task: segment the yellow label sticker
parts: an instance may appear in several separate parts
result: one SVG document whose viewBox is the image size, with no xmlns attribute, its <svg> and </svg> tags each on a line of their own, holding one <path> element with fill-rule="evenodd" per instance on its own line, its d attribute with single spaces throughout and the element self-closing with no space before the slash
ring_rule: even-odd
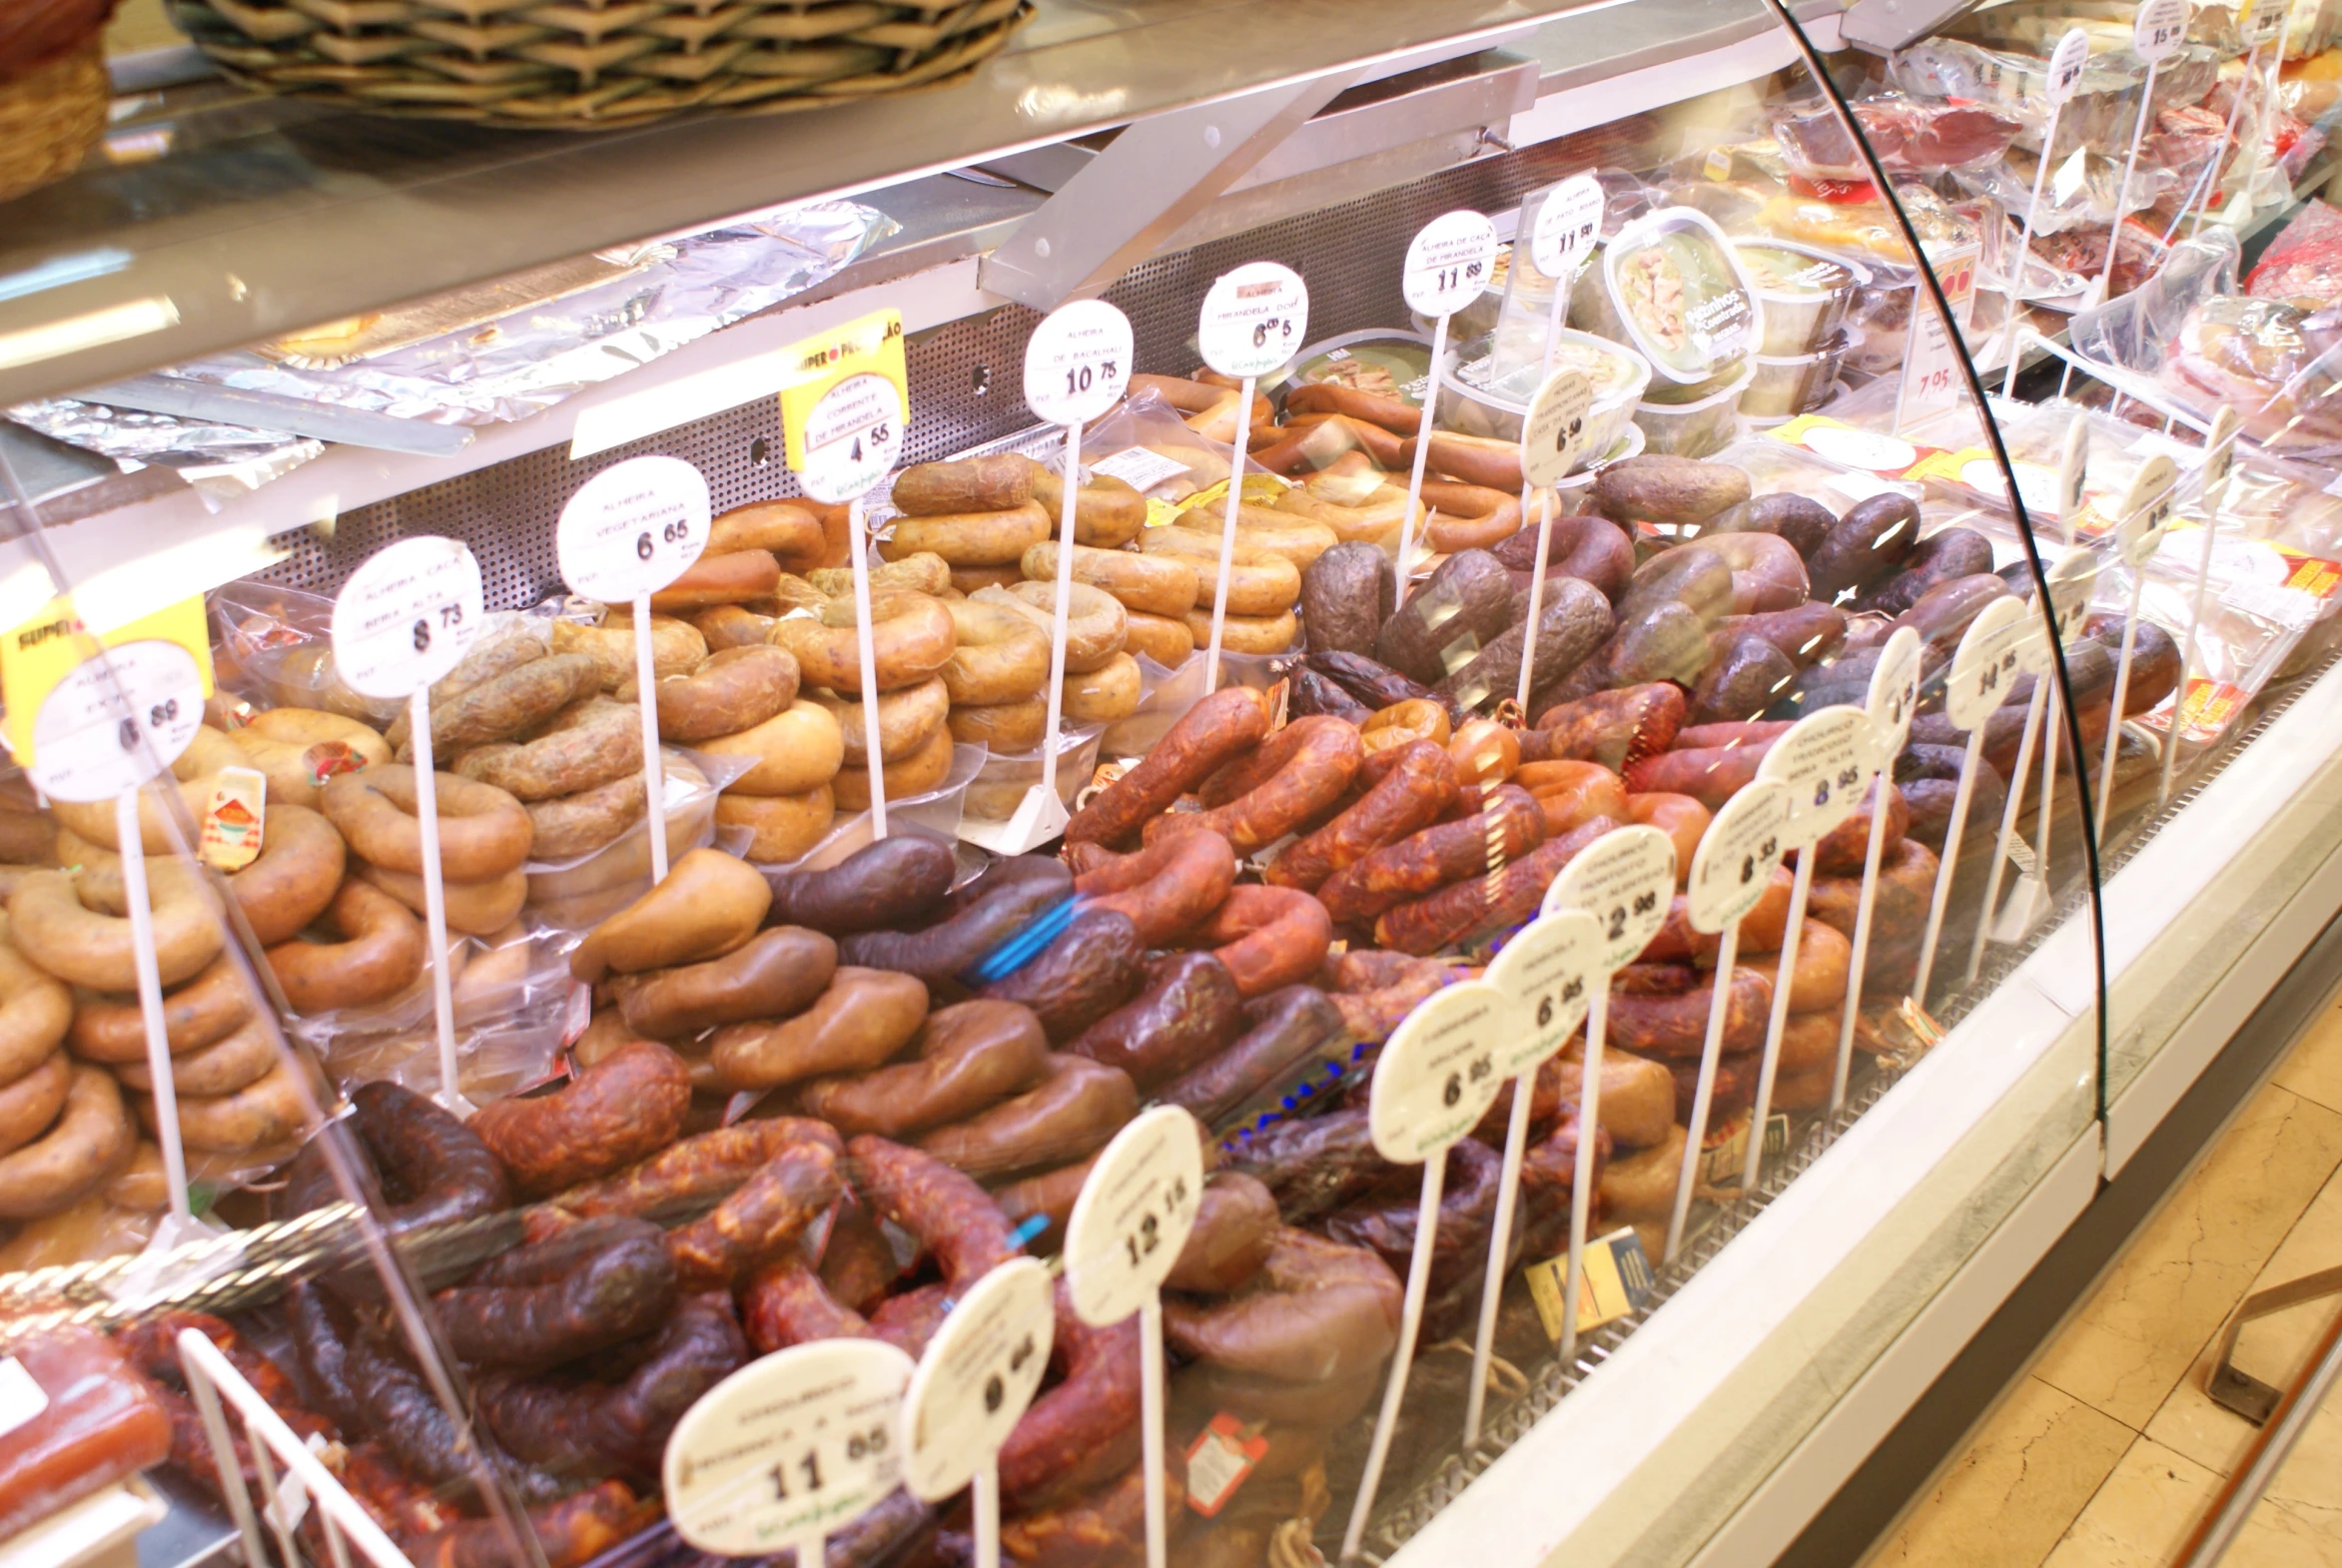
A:
<svg viewBox="0 0 2342 1568">
<path fill-rule="evenodd" d="M 204 697 L 210 698 L 215 685 L 204 599 L 199 594 L 93 637 L 67 597 L 58 596 L 0 640 L 0 702 L 6 709 L 0 720 L 0 735 L 20 767 L 32 765 L 34 727 L 43 700 L 100 646 L 108 649 L 142 641 L 164 641 L 183 647 L 195 660 Z"/>
<path fill-rule="evenodd" d="M 265 843 L 266 776 L 256 769 L 241 767 L 221 768 L 215 789 L 203 817 L 198 846 L 199 859 L 224 872 L 235 872 L 258 860 Z"/>
<path fill-rule="evenodd" d="M 1249 473 L 1244 476 L 1241 497 L 1242 503 L 1272 506 L 1288 487 L 1284 481 L 1273 475 L 1262 473 Z M 1180 513 L 1204 507 L 1224 510 L 1228 482 L 1222 479 L 1196 492 L 1177 503 L 1176 511 Z"/>
<path fill-rule="evenodd" d="M 1722 146 L 1710 149 L 1703 163 L 1703 175 L 1707 181 L 1720 183 L 1728 181 L 1733 170 L 1733 156 L 1729 149 Z"/>
<path fill-rule="evenodd" d="M 900 313 L 888 308 L 802 341 L 783 352 L 789 377 L 778 393 L 788 466 L 801 471 L 806 465 L 806 430 L 809 415 L 827 391 L 856 375 L 877 374 L 892 385 L 906 425 L 909 411 L 903 326 Z"/>
<path fill-rule="evenodd" d="M 1585 1249 L 1576 1310 L 1576 1330 L 1581 1336 L 1640 1307 L 1648 1300 L 1654 1280 L 1637 1232 L 1629 1225 L 1589 1242 Z M 1557 1343 L 1562 1339 L 1567 1260 L 1565 1254 L 1531 1265 L 1526 1272 L 1532 1298 L 1548 1336 Z"/>
</svg>

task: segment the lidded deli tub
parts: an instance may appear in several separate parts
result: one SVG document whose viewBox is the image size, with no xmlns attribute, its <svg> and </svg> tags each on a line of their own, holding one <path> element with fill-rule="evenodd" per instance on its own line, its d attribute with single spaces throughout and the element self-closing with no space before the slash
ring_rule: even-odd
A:
<svg viewBox="0 0 2342 1568">
<path fill-rule="evenodd" d="M 1437 428 L 1501 440 L 1517 440 L 1539 378 L 1536 365 L 1501 380 L 1490 376 L 1492 341 L 1485 338 L 1448 350 L 1440 370 L 1435 418 Z M 1555 338 L 1553 369 L 1578 371 L 1586 376 L 1594 392 L 1581 444 L 1589 462 L 1597 460 L 1623 436 L 1652 377 L 1650 365 L 1620 344 L 1566 329 Z"/>
<path fill-rule="evenodd" d="M 1711 217 L 1692 208 L 1664 208 L 1621 229 L 1602 249 L 1600 289 L 1578 288 L 1571 299 L 1573 324 L 1632 347 L 1649 363 L 1656 378 L 1682 387 L 1717 382 L 1737 374 L 1765 337 L 1765 309 L 1735 249 Z"/>
<path fill-rule="evenodd" d="M 1764 330 L 1756 354 L 1767 359 L 1792 358 L 1820 353 L 1840 327 L 1857 290 L 1869 281 L 1868 269 L 1810 247 L 1779 242 L 1744 240 L 1735 245 L 1739 260 L 1755 285 L 1764 314 Z"/>
</svg>

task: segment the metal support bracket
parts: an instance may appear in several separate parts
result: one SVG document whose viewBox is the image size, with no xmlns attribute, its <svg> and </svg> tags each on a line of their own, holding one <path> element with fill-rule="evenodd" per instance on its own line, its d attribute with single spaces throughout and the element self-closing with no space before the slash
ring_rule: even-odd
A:
<svg viewBox="0 0 2342 1568">
<path fill-rule="evenodd" d="M 2240 1330 L 2247 1321 L 2327 1295 L 2342 1294 L 2342 1266 L 2318 1271 L 2246 1297 L 2227 1321 L 2217 1342 L 2215 1363 L 2207 1381 L 2207 1393 L 2216 1402 L 2259 1427 L 2268 1421 L 2283 1394 L 2281 1390 L 2234 1367 L 2233 1357 Z"/>
<path fill-rule="evenodd" d="M 1884 56 L 1907 47 L 1921 39 L 1935 34 L 1976 4 L 1977 0 L 1856 0 L 1841 20 L 1841 36 L 1844 42 L 1869 53 Z"/>
</svg>

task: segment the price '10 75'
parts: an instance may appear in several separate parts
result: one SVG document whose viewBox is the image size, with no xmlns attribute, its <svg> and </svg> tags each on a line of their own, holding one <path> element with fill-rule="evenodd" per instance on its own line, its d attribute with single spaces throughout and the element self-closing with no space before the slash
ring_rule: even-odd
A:
<svg viewBox="0 0 2342 1568">
<path fill-rule="evenodd" d="M 1182 1176 L 1173 1178 L 1165 1194 L 1162 1216 L 1151 1210 L 1143 1215 L 1136 1229 L 1125 1235 L 1126 1259 L 1132 1267 L 1137 1268 L 1144 1258 L 1156 1251 L 1161 1243 L 1161 1226 L 1163 1217 L 1176 1214 L 1190 1199 L 1186 1178 Z"/>
<path fill-rule="evenodd" d="M 1090 391 L 1094 384 L 1094 374 L 1103 375 L 1111 384 L 1117 376 L 1118 366 L 1114 360 L 1103 361 L 1095 367 L 1087 364 L 1067 369 L 1066 394 L 1070 396 Z"/>
<path fill-rule="evenodd" d="M 664 524 L 660 531 L 661 540 L 670 545 L 677 544 L 689 538 L 690 529 L 688 521 L 676 518 Z M 655 548 L 651 531 L 645 530 L 638 536 L 635 551 L 638 558 L 646 561 L 651 558 Z"/>
<path fill-rule="evenodd" d="M 426 652 L 432 642 L 432 632 L 429 620 L 426 616 L 416 619 L 411 630 L 411 642 L 416 653 Z M 447 603 L 438 608 L 438 623 L 442 628 L 462 624 L 463 614 L 460 603 Z"/>
</svg>

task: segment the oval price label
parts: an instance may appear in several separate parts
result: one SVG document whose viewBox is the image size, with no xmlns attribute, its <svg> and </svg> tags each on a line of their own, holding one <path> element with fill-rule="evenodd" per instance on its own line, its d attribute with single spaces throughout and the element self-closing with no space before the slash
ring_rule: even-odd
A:
<svg viewBox="0 0 2342 1568">
<path fill-rule="evenodd" d="M 2099 559 L 2095 552 L 2078 548 L 2067 552 L 2048 568 L 2046 576 L 2055 635 L 2059 647 L 2071 645 L 2080 636 L 2084 628 L 2099 569 Z M 2037 672 L 2047 671 L 2054 653 L 2045 644 L 2036 650 Z"/>
<path fill-rule="evenodd" d="M 1074 301 L 1049 314 L 1029 339 L 1024 360 L 1024 395 L 1035 414 L 1050 423 L 1079 424 L 1100 415 L 1122 397 L 1129 384 L 1134 350 L 1133 328 L 1123 312 L 1103 300 Z"/>
<path fill-rule="evenodd" d="M 1175 1106 L 1159 1106 L 1141 1115 L 1120 1132 L 1095 1162 L 1070 1214 L 1063 1253 L 1073 1308 L 1084 1322 L 1102 1327 L 1121 1322 L 1142 1307 L 1174 1265 L 1196 1218 L 1203 1181 L 1200 1127 L 1189 1113 Z"/>
<path fill-rule="evenodd" d="M 1531 259 L 1537 271 L 1547 279 L 1572 281 L 1585 263 L 1598 238 L 1605 211 L 1605 196 L 1598 181 L 1590 171 L 1568 178 L 1555 187 L 1539 209 L 1532 228 Z"/>
<path fill-rule="evenodd" d="M 1957 646 L 1946 681 L 1945 710 L 1952 723 L 1962 732 L 1977 729 L 2006 700 L 2019 670 L 2023 668 L 2027 641 L 2039 639 L 2039 626 L 2028 603 L 2012 595 L 1991 601 L 1972 621 Z"/>
<path fill-rule="evenodd" d="M 2240 416 L 2232 404 L 2222 403 L 2217 409 L 2207 432 L 2202 477 L 2202 492 L 2207 510 L 2215 508 L 2224 495 L 2225 486 L 2233 467 L 2236 440 L 2240 429 Z"/>
<path fill-rule="evenodd" d="M 1917 629 L 1905 626 L 1892 634 L 1884 646 L 1868 687 L 1865 708 L 1879 733 L 1882 754 L 1889 758 L 1901 751 L 1915 713 L 1922 672 L 1923 644 Z"/>
<path fill-rule="evenodd" d="M 2060 107 L 2072 97 L 2086 68 L 2089 56 L 2088 35 L 2076 26 L 2062 36 L 2052 52 L 2045 89 L 2046 100 L 2053 107 Z"/>
<path fill-rule="evenodd" d="M 1571 908 L 1588 910 L 1602 927 L 1604 945 L 1602 968 L 1605 975 L 1633 962 L 1665 923 L 1676 883 L 1677 869 L 1672 838 L 1655 827 L 1639 825 L 1612 830 L 1575 856 L 1547 891 L 1541 911 L 1548 914 Z"/>
<path fill-rule="evenodd" d="M 1791 793 L 1791 813 L 1785 841 L 1792 849 L 1814 844 L 1844 821 L 1858 808 L 1879 765 L 1876 728 L 1865 710 L 1847 704 L 1823 709 L 1801 720 L 1776 742 L 1759 765 L 1759 776 L 1786 783 Z"/>
<path fill-rule="evenodd" d="M 2156 554 L 2176 506 L 2178 469 L 2169 454 L 2157 452 L 2141 463 L 2124 497 L 2121 521 L 2116 528 L 2116 546 L 2120 559 L 2129 567 L 2141 567 Z"/>
<path fill-rule="evenodd" d="M 1402 275 L 1402 294 L 1409 308 L 1427 319 L 1451 315 L 1473 301 L 1487 286 L 1492 270 L 1497 239 L 1493 222 L 1481 213 L 1461 209 L 1436 218 L 1417 233 L 1406 254 Z"/>
<path fill-rule="evenodd" d="M 2144 61 L 2151 63 L 2159 62 L 2175 52 L 2184 40 L 2188 15 L 2186 0 L 2144 0 L 2133 17 L 2132 50 Z"/>
<path fill-rule="evenodd" d="M 1447 1149 L 1476 1126 L 1505 1080 L 1496 1067 L 1496 1048 L 1509 1023 L 1508 999 L 1485 981 L 1467 981 L 1435 993 L 1416 1008 L 1393 1033 L 1376 1062 L 1369 1097 L 1369 1132 L 1377 1153 L 1394 1164 L 1418 1165 Z"/>
<path fill-rule="evenodd" d="M 1223 376 L 1255 379 L 1281 368 L 1305 342 L 1308 308 L 1307 288 L 1296 272 L 1272 262 L 1253 262 L 1237 268 L 1216 280 L 1207 294 L 1199 318 L 1198 347 L 1205 364 Z"/>
<path fill-rule="evenodd" d="M 1689 922 L 1696 931 L 1718 935 L 1745 917 L 1761 899 L 1785 853 L 1791 805 L 1788 787 L 1775 780 L 1758 778 L 1734 794 L 1712 820 L 1695 854 L 1687 890 Z"/>
<path fill-rule="evenodd" d="M 139 640 L 98 653 L 68 673 L 43 699 L 33 725 L 33 759 L 27 774 L 37 788 L 56 799 L 79 803 L 110 801 L 163 772 L 184 753 L 204 719 L 205 707 L 201 670 L 187 648 L 164 640 Z"/>
<path fill-rule="evenodd" d="M 407 697 L 447 674 L 470 648 L 484 621 L 482 584 L 476 560 L 462 541 L 439 537 L 416 537 L 396 541 L 372 555 L 348 580 L 335 603 L 331 626 L 336 673 L 345 684 L 367 697 L 387 699 Z"/>
<path fill-rule="evenodd" d="M 624 460 L 594 475 L 564 505 L 556 532 L 557 559 L 565 582 L 573 592 L 614 604 L 666 588 L 698 559 L 709 538 L 712 506 L 706 479 L 692 464 L 672 456 L 652 455 Z"/>
<path fill-rule="evenodd" d="M 1584 447 L 1585 418 L 1593 397 L 1590 380 L 1579 370 L 1564 369 L 1555 371 L 1534 395 L 1523 425 L 1520 450 L 1523 474 L 1529 484 L 1540 487 L 1554 486 L 1576 467 Z"/>
<path fill-rule="evenodd" d="M 885 1498 L 902 1479 L 897 1413 L 915 1367 L 895 1345 L 867 1339 L 830 1339 L 790 1347 L 752 1362 L 719 1382 L 687 1410 L 668 1440 L 661 1471 L 668 1514 L 683 1539 L 701 1550 L 732 1556 L 762 1555 L 795 1546 L 803 1557 Z"/>
<path fill-rule="evenodd" d="M 979 1469 L 990 1464 L 1035 1395 L 1047 1369 L 1054 1335 L 1053 1285 L 1047 1267 L 1032 1257 L 1013 1257 L 993 1267 L 957 1302 L 928 1344 L 901 1403 L 903 1482 L 923 1501 L 940 1502 L 967 1485 Z"/>
<path fill-rule="evenodd" d="M 1511 1019 L 1496 1043 L 1495 1066 L 1499 1077 L 1512 1078 L 1535 1067 L 1560 1050 L 1588 1013 L 1593 985 L 1607 983 L 1600 964 L 1607 950 L 1601 923 L 1586 909 L 1568 909 L 1540 916 L 1516 934 L 1489 964 L 1484 979 L 1511 1000 Z"/>
<path fill-rule="evenodd" d="M 893 383 L 874 372 L 848 377 L 824 392 L 807 414 L 804 439 L 806 464 L 798 471 L 800 486 L 809 497 L 826 504 L 843 504 L 861 497 L 892 469 L 901 451 L 904 436 L 902 407 Z"/>
<path fill-rule="evenodd" d="M 2066 540 L 2070 543 L 2084 503 L 2088 441 L 2086 422 L 2078 413 L 2070 422 L 2062 445 L 2058 481 L 2059 520 Z"/>
</svg>

